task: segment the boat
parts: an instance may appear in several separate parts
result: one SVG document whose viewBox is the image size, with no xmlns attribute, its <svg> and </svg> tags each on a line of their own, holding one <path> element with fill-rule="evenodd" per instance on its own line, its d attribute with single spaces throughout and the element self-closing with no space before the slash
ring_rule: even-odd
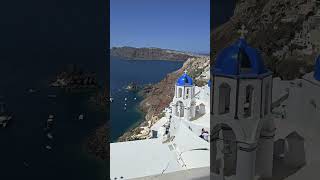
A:
<svg viewBox="0 0 320 180">
<path fill-rule="evenodd" d="M 45 148 L 49 150 L 53 149 L 52 148 L 51 146 L 47 145 Z"/>
<path fill-rule="evenodd" d="M 53 135 L 51 133 L 47 133 L 47 137 L 50 139 L 53 139 Z"/>
<path fill-rule="evenodd" d="M 5 107 L 5 105 L 6 104 L 2 103 L 0 105 L 0 126 L 1 126 L 5 128 L 10 120 L 12 119 L 12 117 L 7 111 Z"/>
<path fill-rule="evenodd" d="M 30 93 L 35 93 L 37 91 L 31 88 L 27 91 Z"/>
<path fill-rule="evenodd" d="M 54 119 L 54 115 L 50 114 L 47 120 L 46 126 L 45 130 L 49 130 L 52 126 Z"/>
<path fill-rule="evenodd" d="M 80 114 L 78 118 L 79 120 L 83 120 L 84 119 L 84 115 L 82 114 Z"/>
</svg>

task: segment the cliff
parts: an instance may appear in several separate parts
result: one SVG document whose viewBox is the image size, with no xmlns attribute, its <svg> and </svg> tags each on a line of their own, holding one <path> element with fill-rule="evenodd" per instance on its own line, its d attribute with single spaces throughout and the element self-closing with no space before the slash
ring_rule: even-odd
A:
<svg viewBox="0 0 320 180">
<path fill-rule="evenodd" d="M 155 48 L 144 48 L 124 47 L 113 47 L 110 51 L 110 55 L 113 56 L 120 57 L 131 60 L 165 60 L 180 61 L 184 61 L 191 57 L 196 56 L 191 54 L 183 52 L 165 49 Z"/>
<path fill-rule="evenodd" d="M 318 11 L 320 3 L 316 1 L 298 0 L 247 0 L 249 1 L 238 0 L 235 8 L 233 17 L 226 23 L 213 30 L 211 34 L 211 43 L 214 44 L 211 54 L 213 62 L 218 52 L 240 37 L 238 31 L 243 24 L 248 31 L 246 38 L 250 45 L 261 50 L 263 58 L 267 66 L 274 72 L 275 76 L 279 76 L 284 79 L 293 79 L 301 77 L 306 72 L 311 71 L 314 62 L 315 56 L 319 54 L 320 41 L 312 41 L 320 35 L 319 31 L 320 21 L 320 12 Z"/>
<path fill-rule="evenodd" d="M 108 123 L 100 127 L 87 139 L 86 144 L 86 148 L 89 153 L 94 155 L 99 158 L 105 160 L 109 159 L 109 140 L 108 142 L 109 136 L 109 128 Z"/>
</svg>

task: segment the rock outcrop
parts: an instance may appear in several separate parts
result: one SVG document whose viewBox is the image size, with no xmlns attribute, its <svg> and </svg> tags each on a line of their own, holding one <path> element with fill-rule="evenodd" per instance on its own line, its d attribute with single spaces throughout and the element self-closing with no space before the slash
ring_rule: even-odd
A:
<svg viewBox="0 0 320 180">
<path fill-rule="evenodd" d="M 63 88 L 68 90 L 81 89 L 96 89 L 98 88 L 98 84 L 95 73 L 89 73 L 85 72 L 81 69 L 75 65 L 73 64 L 74 65 L 70 65 L 66 71 L 63 71 L 58 74 L 55 79 L 49 86 Z"/>
<path fill-rule="evenodd" d="M 86 148 L 89 153 L 94 155 L 98 158 L 105 160 L 109 159 L 109 140 L 108 142 L 109 136 L 109 126 L 106 125 L 108 124 L 105 124 L 97 129 L 87 140 L 86 143 Z"/>
</svg>

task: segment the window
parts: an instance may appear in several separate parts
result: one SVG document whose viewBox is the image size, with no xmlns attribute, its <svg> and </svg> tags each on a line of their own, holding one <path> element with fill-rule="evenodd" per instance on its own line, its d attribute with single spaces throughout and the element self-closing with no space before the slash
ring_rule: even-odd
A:
<svg viewBox="0 0 320 180">
<path fill-rule="evenodd" d="M 251 116 L 252 112 L 253 96 L 253 92 L 254 88 L 250 85 L 249 84 L 246 88 L 246 92 L 245 90 L 246 96 L 245 101 L 243 105 L 244 111 L 244 117 L 246 118 Z"/>
<path fill-rule="evenodd" d="M 179 88 L 178 91 L 178 98 L 182 97 L 182 88 Z"/>
<path fill-rule="evenodd" d="M 219 114 L 225 114 L 229 112 L 230 108 L 230 95 L 231 89 L 229 85 L 225 83 L 224 83 L 220 85 L 219 90 Z"/>
<path fill-rule="evenodd" d="M 190 97 L 189 96 L 190 90 L 188 87 L 186 94 L 186 98 Z"/>
<path fill-rule="evenodd" d="M 264 115 L 267 115 L 269 111 L 269 95 L 270 91 L 269 93 L 270 89 L 269 84 L 267 84 L 265 90 L 265 98 L 264 103 L 265 101 L 264 108 Z"/>
</svg>

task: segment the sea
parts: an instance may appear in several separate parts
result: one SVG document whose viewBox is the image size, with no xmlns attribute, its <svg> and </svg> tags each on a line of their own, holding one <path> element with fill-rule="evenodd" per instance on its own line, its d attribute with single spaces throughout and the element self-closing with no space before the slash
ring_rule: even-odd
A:
<svg viewBox="0 0 320 180">
<path fill-rule="evenodd" d="M 62 90 L 49 87 L 50 81 L 54 79 L 57 73 L 61 72 L 70 64 L 75 64 L 87 71 L 97 73 L 98 82 L 102 87 L 105 82 L 106 72 L 105 62 L 101 62 L 102 59 L 95 58 L 90 51 L 80 53 L 69 50 L 59 52 L 55 51 L 22 50 L 18 52 L 12 51 L 3 52 L 0 56 L 0 102 L 5 103 L 9 112 L 12 113 L 13 118 L 6 128 L 0 128 L 0 180 L 19 180 L 23 179 L 42 180 L 62 180 L 66 179 L 88 180 L 104 180 L 107 176 L 106 172 L 107 162 L 96 158 L 87 152 L 85 144 L 88 137 L 99 127 L 105 124 L 107 119 L 106 110 L 100 108 L 94 103 L 90 103 L 89 99 L 94 95 L 88 92 L 69 93 Z M 52 131 L 50 131 L 54 139 L 49 139 L 45 130 L 46 124 L 49 114 L 55 115 Z M 84 114 L 84 119 L 79 121 L 78 117 L 80 114 Z M 47 145 L 51 147 L 51 151 L 46 148 Z"/>
<path fill-rule="evenodd" d="M 141 87 L 149 84 L 153 84 L 158 82 L 165 78 L 166 75 L 181 68 L 184 62 L 180 61 L 174 61 L 152 60 L 127 60 L 122 58 L 116 57 L 111 57 L 110 64 L 110 84 L 111 96 L 114 100 L 111 104 L 110 112 L 111 138 L 111 142 L 115 142 L 122 135 L 129 130 L 134 127 L 140 122 L 144 119 L 144 115 L 138 108 L 139 104 L 143 98 L 139 96 L 138 91 L 132 91 L 125 89 L 130 83 L 134 83 Z"/>
</svg>

